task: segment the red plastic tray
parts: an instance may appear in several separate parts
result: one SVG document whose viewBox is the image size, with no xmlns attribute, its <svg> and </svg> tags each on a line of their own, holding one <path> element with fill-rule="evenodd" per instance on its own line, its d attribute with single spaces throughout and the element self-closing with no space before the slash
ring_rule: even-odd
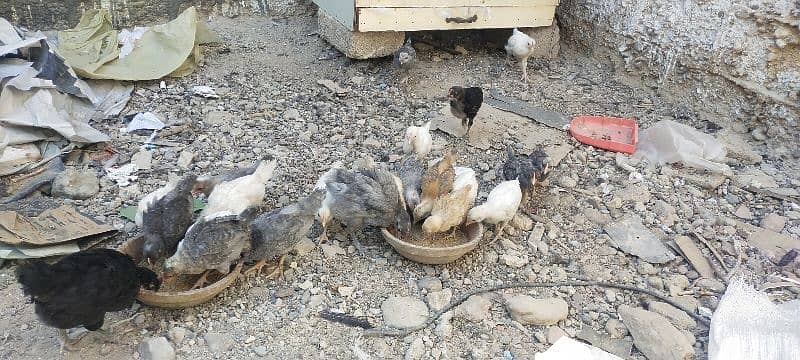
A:
<svg viewBox="0 0 800 360">
<path fill-rule="evenodd" d="M 634 119 L 597 116 L 578 116 L 573 119 L 570 124 L 570 132 L 573 137 L 582 143 L 603 149 L 631 154 L 635 152 L 636 146 L 638 139 L 638 124 Z"/>
</svg>

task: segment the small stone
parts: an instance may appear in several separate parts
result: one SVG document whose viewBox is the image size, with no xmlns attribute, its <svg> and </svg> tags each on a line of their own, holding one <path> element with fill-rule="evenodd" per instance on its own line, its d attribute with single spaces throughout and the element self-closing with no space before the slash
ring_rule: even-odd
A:
<svg viewBox="0 0 800 360">
<path fill-rule="evenodd" d="M 734 215 L 742 219 L 749 220 L 753 219 L 753 215 L 749 208 L 746 205 L 742 204 L 735 210 Z"/>
<path fill-rule="evenodd" d="M 620 209 L 623 205 L 623 200 L 620 198 L 615 196 L 610 200 L 606 202 L 606 206 L 611 209 Z"/>
<path fill-rule="evenodd" d="M 266 347 L 262 345 L 263 346 L 257 346 L 253 348 L 253 352 L 258 356 L 262 357 L 266 357 L 268 353 Z"/>
<path fill-rule="evenodd" d="M 346 255 L 346 251 L 336 244 L 330 244 L 332 245 L 325 244 L 321 244 L 320 246 L 322 250 L 325 257 L 330 259 L 336 257 L 336 255 Z"/>
<path fill-rule="evenodd" d="M 508 254 L 504 254 L 499 257 L 501 262 L 506 265 L 513 268 L 521 268 L 528 264 L 529 261 L 527 257 L 522 257 Z"/>
<path fill-rule="evenodd" d="M 719 293 L 723 293 L 725 290 L 725 284 L 715 279 L 704 278 L 697 281 L 696 284 L 700 288 L 708 290 Z"/>
<path fill-rule="evenodd" d="M 180 154 L 177 161 L 177 165 L 182 169 L 187 170 L 190 166 L 196 155 L 192 152 L 187 150 L 183 150 Z"/>
<path fill-rule="evenodd" d="M 616 294 L 614 290 L 610 289 L 606 289 L 604 292 L 606 299 L 608 302 L 612 303 L 616 301 Z"/>
<path fill-rule="evenodd" d="M 131 162 L 135 164 L 139 170 L 148 170 L 152 168 L 152 162 L 153 150 L 141 150 L 133 155 L 131 158 Z"/>
<path fill-rule="evenodd" d="M 299 110 L 292 108 L 290 108 L 285 111 L 283 115 L 284 119 L 291 120 L 297 120 L 302 118 L 301 114 L 300 114 Z"/>
<path fill-rule="evenodd" d="M 685 359 L 693 359 L 695 355 L 693 345 L 681 331 L 676 328 L 664 317 L 656 313 L 639 308 L 634 308 L 627 305 L 621 305 L 618 309 L 618 313 L 633 337 L 635 346 L 650 360 Z"/>
<path fill-rule="evenodd" d="M 138 348 L 139 358 L 143 360 L 172 360 L 176 359 L 176 354 L 174 349 L 167 339 L 164 337 L 156 337 L 152 338 L 148 338 L 141 343 Z"/>
<path fill-rule="evenodd" d="M 545 226 L 540 223 L 536 223 L 531 232 L 527 240 L 529 246 L 537 246 L 542 239 L 545 232 Z"/>
<path fill-rule="evenodd" d="M 316 246 L 316 244 L 311 240 L 307 238 L 304 238 L 301 240 L 295 245 L 294 249 L 297 255 L 299 256 L 303 256 L 311 252 Z"/>
<path fill-rule="evenodd" d="M 553 325 L 567 317 L 568 313 L 568 305 L 564 300 L 557 298 L 536 299 L 526 295 L 512 296 L 505 301 L 509 312 L 514 319 L 522 324 L 539 325 Z"/>
<path fill-rule="evenodd" d="M 233 338 L 230 334 L 226 333 L 209 332 L 204 335 L 204 339 L 209 349 L 209 351 L 216 354 L 223 353 L 229 350 L 233 347 L 235 343 Z"/>
<path fill-rule="evenodd" d="M 472 322 L 480 322 L 483 320 L 488 318 L 490 313 L 491 303 L 489 300 L 480 295 L 474 295 L 469 297 L 466 301 L 457 307 L 454 315 L 465 319 Z"/>
<path fill-rule="evenodd" d="M 401 329 L 406 329 L 422 325 L 427 320 L 428 314 L 428 309 L 424 302 L 419 299 L 412 297 L 390 297 L 382 303 L 381 308 L 385 324 L 390 327 Z"/>
<path fill-rule="evenodd" d="M 206 123 L 213 126 L 216 125 L 220 125 L 224 123 L 231 123 L 231 116 L 229 113 L 222 111 L 218 111 L 214 110 L 216 111 L 211 111 L 206 114 L 204 121 Z"/>
<path fill-rule="evenodd" d="M 435 277 L 424 277 L 418 281 L 418 285 L 421 289 L 425 289 L 429 291 L 439 291 L 443 288 L 441 280 Z"/>
<path fill-rule="evenodd" d="M 681 292 L 686 289 L 689 285 L 689 279 L 684 275 L 672 275 L 667 281 L 667 286 L 669 290 L 671 296 L 677 296 Z"/>
<path fill-rule="evenodd" d="M 651 194 L 648 188 L 645 184 L 638 183 L 629 185 L 625 188 L 618 191 L 617 194 L 623 201 L 627 201 L 645 203 L 649 202 L 651 198 Z"/>
<path fill-rule="evenodd" d="M 303 290 L 307 290 L 312 288 L 314 287 L 313 282 L 309 279 L 298 285 L 299 288 Z"/>
<path fill-rule="evenodd" d="M 99 181 L 94 172 L 86 170 L 79 170 L 72 168 L 68 168 L 64 171 L 56 176 L 52 183 L 51 191 L 52 195 L 57 197 L 78 200 L 83 200 L 88 199 L 96 195 L 99 191 Z"/>
<path fill-rule="evenodd" d="M 451 301 L 452 297 L 452 289 L 448 288 L 438 291 L 433 291 L 427 294 L 427 298 L 428 304 L 433 311 L 438 311 L 444 308 Z"/>
<path fill-rule="evenodd" d="M 622 322 L 616 319 L 609 319 L 605 325 L 605 330 L 611 337 L 619 339 L 623 338 L 624 336 L 628 334 L 628 330 Z"/>
<path fill-rule="evenodd" d="M 678 328 L 684 330 L 690 330 L 696 326 L 696 322 L 693 318 L 683 311 L 676 308 L 666 303 L 655 301 L 648 303 L 648 307 L 650 311 L 657 313 L 667 318 L 674 325 Z"/>
<path fill-rule="evenodd" d="M 322 295 L 318 294 L 316 295 L 312 295 L 308 297 L 307 306 L 309 308 L 315 308 L 323 303 L 324 303 L 325 297 Z"/>
<path fill-rule="evenodd" d="M 770 213 L 765 215 L 761 222 L 761 227 L 780 233 L 785 226 L 787 220 L 785 217 L 778 215 L 774 213 Z"/>
<path fill-rule="evenodd" d="M 611 215 L 605 214 L 594 208 L 588 207 L 583 209 L 583 213 L 587 220 L 598 225 L 606 225 L 612 221 Z"/>
<path fill-rule="evenodd" d="M 347 286 L 340 286 L 337 290 L 341 296 L 346 297 L 350 297 L 354 293 L 355 287 Z"/>
<path fill-rule="evenodd" d="M 179 327 L 173 327 L 168 331 L 167 335 L 171 341 L 177 345 L 180 345 L 183 341 L 185 338 L 187 331 L 185 328 Z"/>
<path fill-rule="evenodd" d="M 421 337 L 417 337 L 412 340 L 410 345 L 405 354 L 404 360 L 413 360 L 422 359 L 425 354 L 425 348 L 423 340 Z"/>
<path fill-rule="evenodd" d="M 252 336 L 247 336 L 249 337 L 244 340 L 245 344 L 249 344 L 255 341 L 256 339 L 256 337 L 251 335 Z"/>
<path fill-rule="evenodd" d="M 519 230 L 526 231 L 530 231 L 533 227 L 533 220 L 529 217 L 521 213 L 517 213 L 511 221 L 511 225 L 515 228 Z"/>
<path fill-rule="evenodd" d="M 559 179 L 559 183 L 566 188 L 574 188 L 578 185 L 577 180 L 576 180 L 571 177 L 567 176 L 563 176 Z"/>
<path fill-rule="evenodd" d="M 482 179 L 482 180 L 486 182 L 490 182 L 494 180 L 496 177 L 496 171 L 493 169 L 491 169 L 483 174 Z"/>
<path fill-rule="evenodd" d="M 373 137 L 367 138 L 369 139 L 364 140 L 362 144 L 368 147 L 379 148 L 383 146 L 382 142 L 378 139 Z"/>
<path fill-rule="evenodd" d="M 546 335 L 548 343 L 553 344 L 559 339 L 564 336 L 567 336 L 566 332 L 559 327 L 557 326 L 550 326 L 547 331 L 547 335 Z"/>
</svg>

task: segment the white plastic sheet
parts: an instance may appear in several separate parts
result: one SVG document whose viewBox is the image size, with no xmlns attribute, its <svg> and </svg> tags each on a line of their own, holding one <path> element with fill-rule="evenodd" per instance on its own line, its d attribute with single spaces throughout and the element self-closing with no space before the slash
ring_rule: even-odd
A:
<svg viewBox="0 0 800 360">
<path fill-rule="evenodd" d="M 596 347 L 579 342 L 566 336 L 562 336 L 549 348 L 545 352 L 535 354 L 534 360 L 623 360 L 617 356 L 604 351 Z"/>
<path fill-rule="evenodd" d="M 730 168 L 722 162 L 725 158 L 726 152 L 725 147 L 712 136 L 698 131 L 692 127 L 669 120 L 663 120 L 642 131 L 640 135 L 635 156 L 645 157 L 653 164 L 659 165 L 680 162 L 687 166 L 719 173 L 730 176 L 732 172 Z"/>
<path fill-rule="evenodd" d="M 728 287 L 713 315 L 710 327 L 708 352 L 710 360 L 787 360 L 800 359 L 800 299 L 779 304 L 773 303 L 766 293 L 757 291 L 740 279 L 735 279 Z"/>
</svg>

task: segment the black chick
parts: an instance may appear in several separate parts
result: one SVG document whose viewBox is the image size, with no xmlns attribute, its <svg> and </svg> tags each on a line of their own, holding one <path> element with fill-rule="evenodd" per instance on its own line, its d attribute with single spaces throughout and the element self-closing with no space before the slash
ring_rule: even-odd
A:
<svg viewBox="0 0 800 360">
<path fill-rule="evenodd" d="M 530 158 L 522 156 L 521 157 L 517 157 L 512 146 L 508 145 L 506 150 L 507 154 L 507 158 L 503 168 L 503 175 L 505 180 L 508 181 L 516 179 L 519 180 L 521 191 L 522 189 L 522 199 L 520 203 L 524 206 L 527 202 L 529 195 L 538 179 L 536 169 L 533 162 Z"/>
<path fill-rule="evenodd" d="M 68 344 L 66 329 L 82 326 L 91 331 L 99 330 L 103 325 L 106 312 L 125 310 L 132 305 L 141 287 L 157 291 L 161 283 L 156 274 L 151 270 L 137 266 L 130 256 L 111 249 L 91 249 L 71 254 L 52 265 L 39 260 L 23 264 L 17 268 L 16 275 L 25 295 L 30 297 L 35 306 L 35 312 L 40 320 L 47 325 L 59 329 L 62 349 L 72 347 Z"/>
<path fill-rule="evenodd" d="M 187 175 L 164 194 L 159 193 L 161 189 L 146 197 L 140 202 L 141 222 L 144 240 L 143 247 L 143 255 L 150 262 L 172 254 L 192 223 L 193 217 L 193 198 L 191 193 L 196 181 L 196 175 Z"/>
<path fill-rule="evenodd" d="M 540 182 L 545 180 L 549 174 L 551 169 L 549 165 L 550 161 L 549 157 L 540 144 L 531 154 L 529 158 L 536 174 L 536 180 Z"/>
<path fill-rule="evenodd" d="M 479 87 L 473 87 L 465 88 L 458 86 L 454 86 L 449 89 L 448 100 L 449 100 L 451 113 L 456 117 L 462 120 L 462 127 L 467 127 L 467 135 L 482 104 L 483 98 L 483 90 Z"/>
</svg>

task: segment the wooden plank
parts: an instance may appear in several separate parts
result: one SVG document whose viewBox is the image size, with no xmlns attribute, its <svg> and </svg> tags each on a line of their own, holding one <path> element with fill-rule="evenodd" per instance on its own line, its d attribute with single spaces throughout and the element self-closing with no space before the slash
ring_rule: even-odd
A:
<svg viewBox="0 0 800 360">
<path fill-rule="evenodd" d="M 375 31 L 409 31 L 496 28 L 529 27 L 550 26 L 553 22 L 555 11 L 555 6 L 548 5 L 546 6 L 518 7 L 462 7 L 440 8 L 358 8 L 358 31 L 362 32 Z M 445 22 L 447 17 L 458 17 L 469 18 L 477 14 L 477 21 L 470 23 Z"/>
<path fill-rule="evenodd" d="M 483 6 L 494 7 L 525 7 L 547 5 L 555 6 L 559 4 L 559 0 L 356 0 L 356 7 L 360 8 L 365 7 L 384 7 L 401 8 L 405 7 L 422 8 L 432 7 L 436 8 L 443 7 Z"/>
<path fill-rule="evenodd" d="M 355 30 L 355 0 L 312 0 L 316 5 L 347 28 L 349 30 Z"/>
</svg>

